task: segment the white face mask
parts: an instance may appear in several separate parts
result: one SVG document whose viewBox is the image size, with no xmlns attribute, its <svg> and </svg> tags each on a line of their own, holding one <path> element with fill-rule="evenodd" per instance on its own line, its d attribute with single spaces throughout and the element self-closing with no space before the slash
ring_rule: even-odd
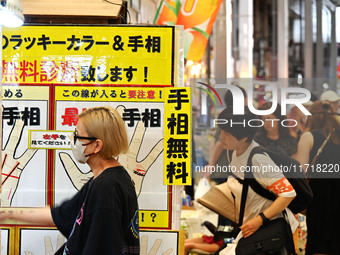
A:
<svg viewBox="0 0 340 255">
<path fill-rule="evenodd" d="M 72 152 L 75 158 L 79 163 L 84 164 L 86 163 L 89 157 L 89 155 L 86 155 L 84 152 L 88 144 L 84 145 L 78 139 L 75 145 L 72 141 L 71 144 Z"/>
<path fill-rule="evenodd" d="M 84 137 L 78 136 L 77 138 L 79 139 L 74 139 L 75 135 L 76 134 L 72 134 L 69 138 L 71 142 L 71 146 L 72 152 L 75 158 L 79 163 L 84 164 L 86 163 L 88 159 L 93 153 L 91 154 L 86 155 L 84 152 L 87 146 L 96 140 L 98 138 L 92 137 Z M 85 144 L 80 141 L 79 138 L 82 138 L 92 140 L 91 142 Z M 76 140 L 75 144 L 74 141 L 74 140 Z"/>
</svg>

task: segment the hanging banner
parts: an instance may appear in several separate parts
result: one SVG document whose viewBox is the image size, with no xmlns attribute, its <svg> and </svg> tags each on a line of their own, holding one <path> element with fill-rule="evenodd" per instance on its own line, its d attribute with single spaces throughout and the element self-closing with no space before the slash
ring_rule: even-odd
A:
<svg viewBox="0 0 340 255">
<path fill-rule="evenodd" d="M 182 4 L 178 15 L 176 25 L 184 25 L 184 44 L 185 58 L 192 61 L 199 62 L 202 60 L 205 50 L 207 44 L 217 15 L 223 0 L 185 0 Z"/>
<path fill-rule="evenodd" d="M 159 5 L 154 21 L 154 24 L 163 25 L 176 25 L 177 17 L 179 10 L 181 6 L 181 0 L 162 0 Z"/>
<path fill-rule="evenodd" d="M 182 25 L 184 30 L 184 55 L 185 59 L 200 62 L 202 59 L 216 18 L 223 0 L 183 0 L 181 4 L 179 0 L 168 0 L 166 1 L 161 1 L 157 14 L 154 21 L 155 24 L 173 24 L 174 20 L 176 25 Z"/>
</svg>

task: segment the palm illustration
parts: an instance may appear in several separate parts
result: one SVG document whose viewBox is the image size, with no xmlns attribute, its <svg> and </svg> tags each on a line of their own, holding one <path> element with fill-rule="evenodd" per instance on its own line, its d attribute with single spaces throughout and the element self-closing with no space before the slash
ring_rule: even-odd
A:
<svg viewBox="0 0 340 255">
<path fill-rule="evenodd" d="M 129 147 L 129 153 L 119 156 L 118 161 L 123 165 L 130 175 L 134 182 L 137 195 L 139 195 L 144 177 L 151 166 L 162 152 L 164 147 L 163 143 L 163 139 L 159 139 L 154 146 L 145 158 L 139 161 L 137 160 L 140 148 L 143 142 L 143 138 L 145 134 L 146 130 L 142 121 L 139 121 L 134 131 Z M 92 177 L 92 172 L 82 173 L 68 153 L 60 152 L 59 156 L 66 171 L 71 181 L 75 188 L 79 190 L 88 179 Z M 116 109 L 121 115 L 124 110 L 124 107 L 121 106 Z"/>
<path fill-rule="evenodd" d="M 14 157 L 21 139 L 24 128 L 24 122 L 21 120 L 16 120 L 15 124 L 12 129 L 8 140 L 2 153 L 2 167 L 1 165 L 2 175 L 1 186 L 2 192 L 0 193 L 1 207 L 10 206 L 13 197 L 17 188 L 19 180 L 23 170 L 27 164 L 33 157 L 37 150 L 35 149 L 27 149 L 20 157 L 16 158 Z"/>
</svg>

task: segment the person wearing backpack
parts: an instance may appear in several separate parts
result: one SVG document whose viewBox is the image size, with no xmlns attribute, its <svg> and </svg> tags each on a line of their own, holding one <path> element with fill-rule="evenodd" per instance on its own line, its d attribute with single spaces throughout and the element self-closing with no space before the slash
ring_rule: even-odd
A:
<svg viewBox="0 0 340 255">
<path fill-rule="evenodd" d="M 312 202 L 307 209 L 307 235 L 306 255 L 317 254 L 339 254 L 340 230 L 340 220 L 339 216 L 340 208 L 340 201 L 339 197 L 340 191 L 340 178 L 339 174 L 340 158 L 339 154 L 340 148 L 340 125 L 336 117 L 337 115 L 329 102 L 323 101 L 315 101 L 310 108 L 311 115 L 307 121 L 307 132 L 303 133 L 298 144 L 297 158 L 307 173 L 310 177 L 310 185 L 314 195 Z M 317 170 L 322 168 L 323 172 L 318 174 Z M 320 152 L 317 157 L 318 151 Z"/>
<path fill-rule="evenodd" d="M 254 191 L 251 184 L 246 195 L 243 218 L 243 223 L 240 227 L 240 232 L 236 238 L 236 242 L 240 240 L 242 236 L 246 239 L 253 235 L 264 225 L 269 221 L 282 217 L 284 210 L 293 233 L 298 226 L 298 222 L 291 211 L 288 206 L 296 196 L 296 192 L 291 184 L 281 171 L 264 171 L 263 166 L 272 167 L 277 167 L 273 160 L 266 154 L 255 153 L 250 160 L 251 165 L 259 170 L 251 172 L 253 177 L 263 188 L 268 190 L 275 194 L 274 201 L 263 196 Z M 259 118 L 246 107 L 243 115 L 233 115 L 233 108 L 228 107 L 221 112 L 216 121 L 221 131 L 220 139 L 225 149 L 231 152 L 230 167 L 231 173 L 227 181 L 229 187 L 235 199 L 235 210 L 240 213 L 243 188 L 242 181 L 245 182 L 245 174 L 247 174 L 248 159 L 253 149 L 259 146 L 253 139 L 257 130 L 253 125 L 248 125 L 251 121 Z M 237 244 L 234 243 L 223 250 L 220 254 L 236 254 Z M 286 246 L 279 251 L 271 254 L 285 254 Z"/>
</svg>

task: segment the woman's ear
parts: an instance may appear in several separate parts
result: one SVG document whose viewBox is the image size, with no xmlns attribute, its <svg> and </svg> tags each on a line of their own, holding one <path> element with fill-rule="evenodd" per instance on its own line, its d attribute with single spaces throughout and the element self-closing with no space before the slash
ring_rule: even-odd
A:
<svg viewBox="0 0 340 255">
<path fill-rule="evenodd" d="M 98 153 L 102 150 L 103 146 L 103 144 L 102 140 L 98 139 L 95 141 L 95 149 L 94 153 Z"/>
</svg>

